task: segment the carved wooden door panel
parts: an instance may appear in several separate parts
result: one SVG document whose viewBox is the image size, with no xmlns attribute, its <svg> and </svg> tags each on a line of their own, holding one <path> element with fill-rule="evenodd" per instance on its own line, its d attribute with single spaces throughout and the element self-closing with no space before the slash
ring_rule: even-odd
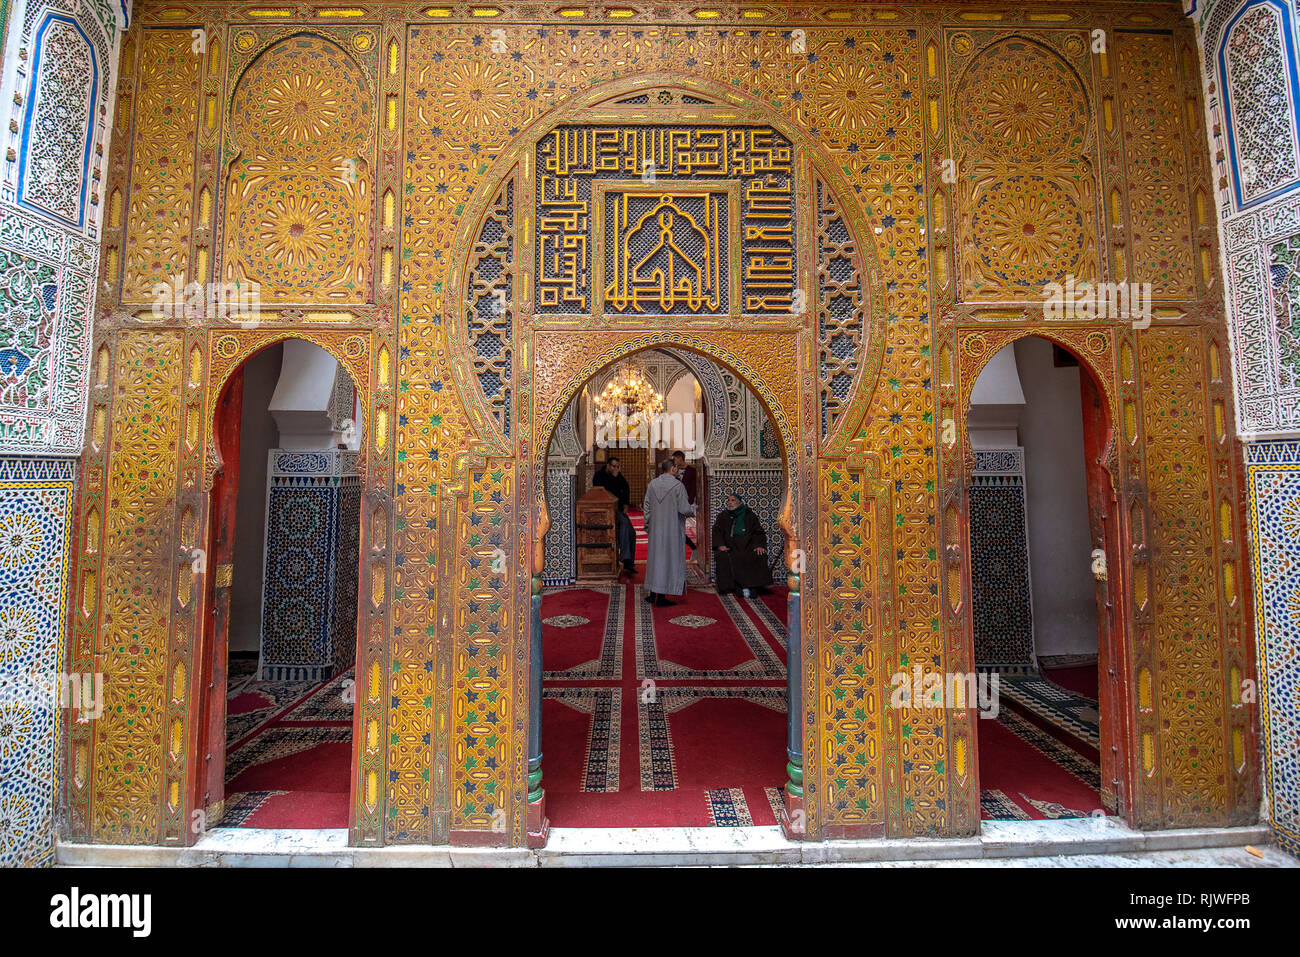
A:
<svg viewBox="0 0 1300 957">
<path fill-rule="evenodd" d="M 194 807 L 206 813 L 205 828 L 218 824 L 224 812 L 226 757 L 226 703 L 230 609 L 235 525 L 239 475 L 243 384 L 243 368 L 232 375 L 219 400 L 214 420 L 216 439 L 222 458 L 222 466 L 214 475 L 210 504 L 209 540 L 206 544 L 205 607 L 204 637 L 199 690 L 204 701 L 200 724 L 201 744 L 197 756 L 200 763 L 195 776 L 198 790 Z M 198 838 L 195 828 L 191 827 L 190 840 Z"/>
<path fill-rule="evenodd" d="M 1127 676 L 1126 620 L 1125 607 L 1126 550 L 1121 529 L 1122 509 L 1105 463 L 1114 434 L 1107 422 L 1106 400 L 1088 372 L 1081 367 L 1081 396 L 1090 535 L 1093 549 L 1092 565 L 1096 591 L 1098 631 L 1100 788 L 1103 807 L 1108 813 L 1126 815 L 1131 791 L 1125 773 L 1126 744 L 1130 730 L 1125 695 Z"/>
</svg>

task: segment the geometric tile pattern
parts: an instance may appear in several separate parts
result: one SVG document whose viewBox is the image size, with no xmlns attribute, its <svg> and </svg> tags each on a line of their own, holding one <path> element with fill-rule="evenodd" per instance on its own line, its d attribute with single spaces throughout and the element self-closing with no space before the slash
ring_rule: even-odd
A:
<svg viewBox="0 0 1300 957">
<path fill-rule="evenodd" d="M 68 534 L 77 463 L 66 459 L 5 459 L 0 459 L 0 867 L 47 864 L 52 857 L 54 805 L 59 785 L 56 775 L 59 734 L 63 713 L 58 693 L 63 686 Z"/>
<path fill-rule="evenodd" d="M 1261 702 L 1265 707 L 1264 730 L 1270 815 L 1279 844 L 1300 857 L 1300 706 L 1300 571 L 1300 441 L 1253 443 L 1246 446 L 1246 456 L 1252 536 L 1252 559 L 1255 587 L 1256 627 L 1262 685 Z"/>
<path fill-rule="evenodd" d="M 1018 449 L 997 450 L 1014 463 L 1011 473 L 980 471 L 994 460 L 993 450 L 980 450 L 969 493 L 971 568 L 975 664 L 1029 665 L 1034 660 L 1033 629 L 1022 451 Z"/>
<path fill-rule="evenodd" d="M 1218 152 L 1219 200 L 1225 249 L 1229 320 L 1239 428 L 1261 439 L 1300 427 L 1300 194 L 1300 88 L 1295 49 L 1296 8 L 1293 0 L 1250 0 L 1205 6 L 1198 21 L 1205 74 L 1219 82 L 1206 103 L 1212 123 L 1211 148 Z M 1293 593 L 1298 570 L 1296 510 L 1300 508 L 1300 444 L 1289 441 L 1262 441 L 1245 444 L 1257 662 L 1270 815 L 1279 845 L 1300 857 L 1300 707 L 1300 608 Z"/>
<path fill-rule="evenodd" d="M 261 676 L 264 681 L 315 681 L 351 667 L 355 655 L 360 486 L 357 475 L 340 474 L 356 468 L 354 453 L 290 453 L 274 448 L 269 454 L 269 477 L 266 496 L 264 585 L 261 640 Z M 318 460 L 325 460 L 328 471 L 322 475 Z"/>
<path fill-rule="evenodd" d="M 548 468 L 546 478 L 546 505 L 552 524 L 545 538 L 546 564 L 542 583 L 547 586 L 571 585 L 575 579 L 574 524 L 575 520 L 573 504 L 575 476 L 573 468 Z"/>
</svg>

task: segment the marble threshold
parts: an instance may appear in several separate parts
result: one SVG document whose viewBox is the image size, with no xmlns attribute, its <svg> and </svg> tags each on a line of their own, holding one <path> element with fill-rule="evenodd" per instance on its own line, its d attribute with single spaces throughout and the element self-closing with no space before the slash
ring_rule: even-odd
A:
<svg viewBox="0 0 1300 957">
<path fill-rule="evenodd" d="M 984 821 L 980 835 L 960 838 L 923 838 L 790 842 L 777 826 L 616 828 L 552 828 L 547 846 L 541 849 L 402 845 L 382 847 L 351 847 L 346 829 L 287 829 L 215 828 L 191 847 L 57 843 L 56 866 L 360 867 L 438 867 L 731 866 L 978 860 L 1120 854 L 1271 845 L 1268 826 L 1137 831 L 1112 818 L 1030 821 Z"/>
</svg>

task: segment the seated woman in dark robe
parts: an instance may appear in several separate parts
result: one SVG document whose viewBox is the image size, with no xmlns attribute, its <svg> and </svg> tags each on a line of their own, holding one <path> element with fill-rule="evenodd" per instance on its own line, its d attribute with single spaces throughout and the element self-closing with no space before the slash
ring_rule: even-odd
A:
<svg viewBox="0 0 1300 957">
<path fill-rule="evenodd" d="M 721 595 L 747 588 L 762 594 L 772 582 L 766 547 L 766 534 L 756 514 L 734 494 L 726 498 L 726 509 L 720 513 L 712 528 L 712 545 L 715 553 L 717 573 L 717 593 Z"/>
</svg>

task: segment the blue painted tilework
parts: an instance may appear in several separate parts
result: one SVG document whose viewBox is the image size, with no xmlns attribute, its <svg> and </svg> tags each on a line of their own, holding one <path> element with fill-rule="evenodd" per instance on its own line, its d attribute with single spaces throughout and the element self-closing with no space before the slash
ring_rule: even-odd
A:
<svg viewBox="0 0 1300 957">
<path fill-rule="evenodd" d="M 1245 445 L 1248 481 L 1257 636 L 1262 687 L 1260 699 L 1265 739 L 1267 782 L 1272 824 L 1279 846 L 1300 857 L 1300 710 L 1295 706 L 1300 697 L 1300 442 L 1262 442 Z"/>
<path fill-rule="evenodd" d="M 65 459 L 0 459 L 0 867 L 50 864 L 53 857 L 53 812 L 58 791 L 57 761 L 61 723 L 53 692 L 62 667 L 68 560 L 68 532 L 75 481 L 75 462 Z"/>
</svg>

